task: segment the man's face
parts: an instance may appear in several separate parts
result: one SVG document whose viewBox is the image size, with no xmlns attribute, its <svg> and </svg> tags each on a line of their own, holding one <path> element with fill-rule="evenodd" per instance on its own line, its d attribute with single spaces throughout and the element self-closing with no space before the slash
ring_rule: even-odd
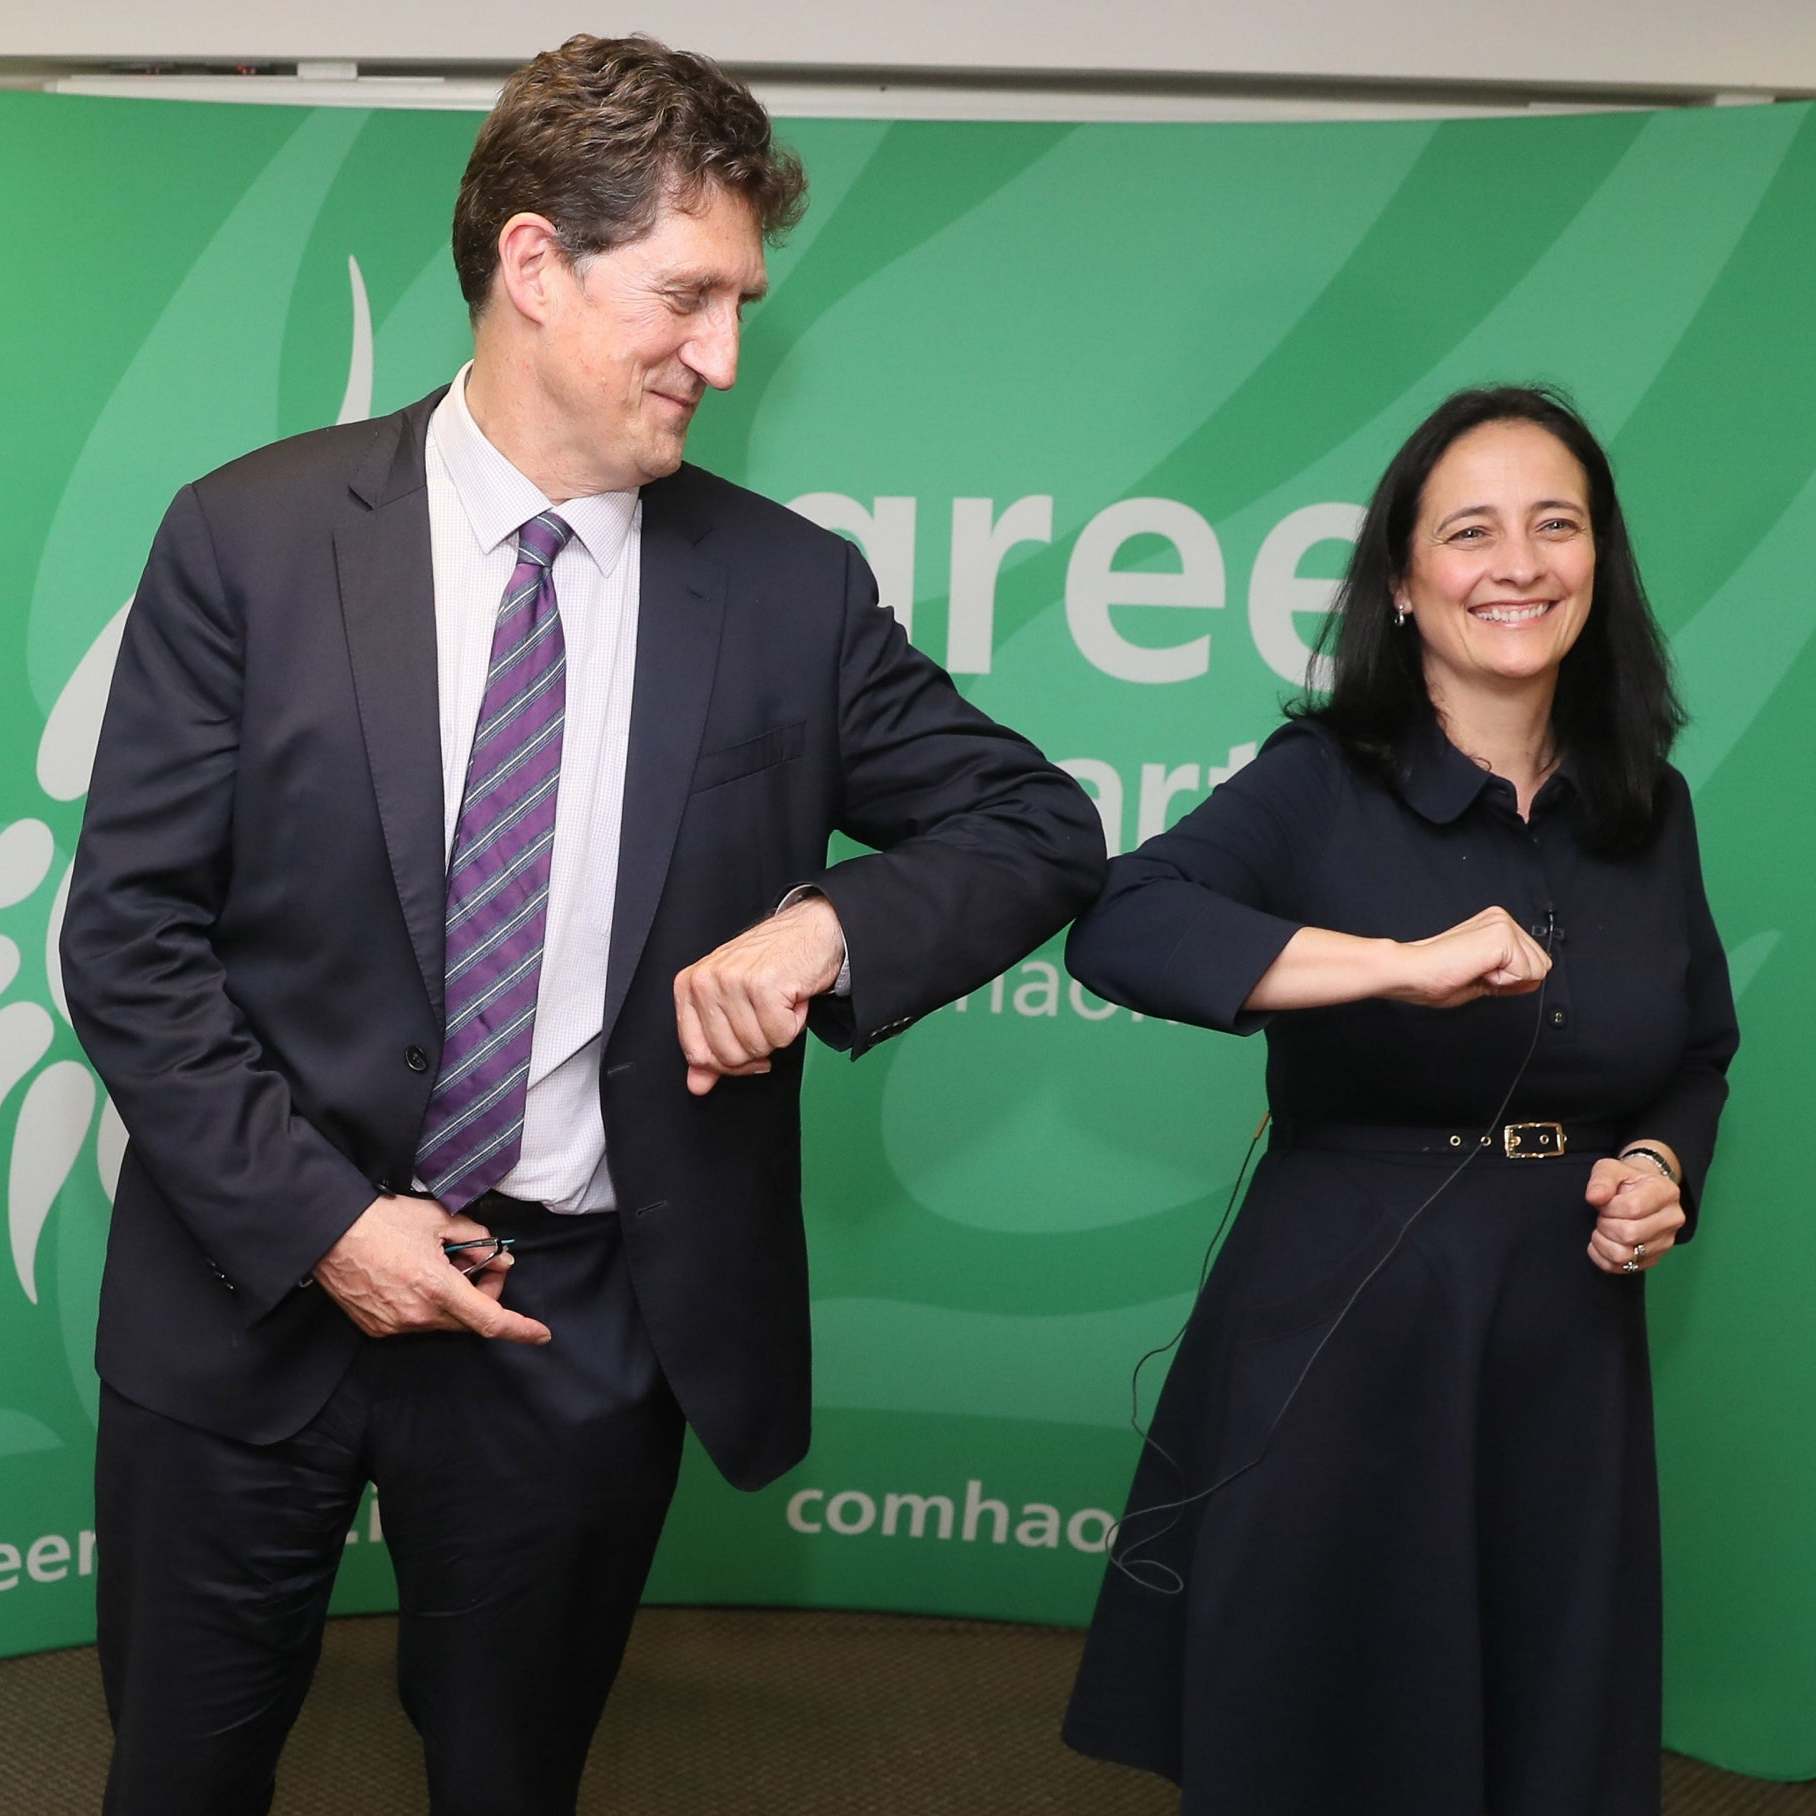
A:
<svg viewBox="0 0 1816 1816">
<path fill-rule="evenodd" d="M 729 389 L 737 377 L 742 307 L 762 296 L 766 283 L 763 241 L 755 214 L 742 199 L 710 184 L 688 210 L 666 203 L 651 231 L 637 242 L 559 268 L 552 274 L 551 309 L 537 352 L 541 390 L 558 415 L 557 435 L 593 468 L 598 489 L 628 489 L 672 473 L 682 461 L 687 430 L 705 388 Z"/>
</svg>

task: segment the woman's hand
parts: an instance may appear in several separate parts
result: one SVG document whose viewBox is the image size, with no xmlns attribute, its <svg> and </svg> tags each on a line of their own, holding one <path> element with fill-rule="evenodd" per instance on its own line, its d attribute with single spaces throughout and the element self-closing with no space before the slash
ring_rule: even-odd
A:
<svg viewBox="0 0 1816 1816">
<path fill-rule="evenodd" d="M 1549 956 L 1505 910 L 1494 906 L 1452 929 L 1422 940 L 1407 942 L 1351 935 L 1313 927 L 1299 928 L 1244 1001 L 1245 1010 L 1262 1013 L 1331 1006 L 1375 998 L 1403 1001 L 1429 1007 L 1452 1009 L 1486 995 L 1521 995 L 1538 989 L 1551 965 Z"/>
<path fill-rule="evenodd" d="M 1422 940 L 1396 943 L 1392 959 L 1393 981 L 1378 993 L 1388 998 L 1434 1008 L 1456 1008 L 1485 996 L 1515 996 L 1537 991 L 1552 965 L 1545 949 L 1503 908 L 1491 906 L 1464 923 Z"/>
<path fill-rule="evenodd" d="M 1679 1185 L 1646 1160 L 1609 1157 L 1595 1162 L 1585 1193 L 1586 1201 L 1599 1213 L 1587 1251 L 1592 1264 L 1608 1274 L 1649 1271 L 1672 1246 L 1686 1221 Z"/>
</svg>

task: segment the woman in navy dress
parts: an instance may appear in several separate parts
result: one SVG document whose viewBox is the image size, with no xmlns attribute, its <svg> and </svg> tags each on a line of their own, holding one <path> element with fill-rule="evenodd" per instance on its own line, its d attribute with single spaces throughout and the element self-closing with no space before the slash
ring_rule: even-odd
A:
<svg viewBox="0 0 1816 1816">
<path fill-rule="evenodd" d="M 1266 1030 L 1270 1144 L 1178 1348 L 1113 1551 L 1065 1733 L 1081 1751 L 1170 1775 L 1188 1812 L 1219 1816 L 1655 1816 L 1659 1807 L 1660 1567 L 1644 1277 L 1692 1235 L 1737 1036 L 1724 956 L 1705 901 L 1688 789 L 1666 757 L 1682 721 L 1602 448 L 1557 395 L 1508 387 L 1453 396 L 1411 436 L 1376 489 L 1326 640 L 1333 684 L 1179 825 L 1113 863 L 1104 896 L 1073 930 L 1067 962 L 1087 988 L 1143 1012 L 1226 1032 Z"/>
</svg>

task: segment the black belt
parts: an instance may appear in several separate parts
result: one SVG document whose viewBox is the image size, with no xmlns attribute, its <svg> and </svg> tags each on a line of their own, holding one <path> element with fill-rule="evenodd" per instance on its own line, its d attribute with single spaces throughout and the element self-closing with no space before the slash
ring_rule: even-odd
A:
<svg viewBox="0 0 1816 1816">
<path fill-rule="evenodd" d="M 466 1214 L 484 1222 L 488 1215 L 496 1217 L 548 1216 L 548 1207 L 541 1202 L 521 1200 L 494 1190 L 488 1190 L 470 1202 L 466 1208 Z"/>
<path fill-rule="evenodd" d="M 1328 1122 L 1300 1122 L 1276 1118 L 1271 1140 L 1284 1147 L 1430 1156 L 1451 1155 L 1461 1159 L 1474 1148 L 1506 1160 L 1538 1160 L 1574 1155 L 1612 1154 L 1629 1138 L 1625 1130 L 1609 1122 L 1522 1120 L 1505 1123 L 1485 1133 L 1480 1128 L 1430 1127 Z"/>
<path fill-rule="evenodd" d="M 469 1202 L 462 1212 L 482 1220 L 487 1213 L 493 1216 L 538 1216 L 551 1214 L 544 1203 L 518 1199 L 494 1190 L 488 1190 Z M 398 1194 L 433 1201 L 436 1195 L 428 1189 L 413 1186 Z"/>
</svg>

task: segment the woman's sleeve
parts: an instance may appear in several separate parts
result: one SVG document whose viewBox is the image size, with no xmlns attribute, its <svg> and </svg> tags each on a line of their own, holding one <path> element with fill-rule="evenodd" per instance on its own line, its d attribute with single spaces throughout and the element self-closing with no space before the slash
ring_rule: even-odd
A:
<svg viewBox="0 0 1816 1816">
<path fill-rule="evenodd" d="M 1067 967 L 1085 986 L 1104 998 L 1153 1016 L 1246 1035 L 1264 1024 L 1266 1016 L 1243 1011 L 1242 1004 L 1302 924 L 1284 910 L 1295 868 L 1322 844 L 1335 810 L 1342 758 L 1326 733 L 1297 723 L 1277 731 L 1254 760 L 1220 785 L 1177 825 L 1110 863 L 1104 893 L 1071 930 L 1066 953 Z"/>
<path fill-rule="evenodd" d="M 1686 901 L 1689 954 L 1685 985 L 1689 1016 L 1689 1032 L 1682 1060 L 1669 1086 L 1635 1118 L 1635 1140 L 1650 1135 L 1670 1143 L 1683 1167 L 1682 1202 L 1688 1220 L 1677 1238 L 1679 1245 L 1695 1236 L 1704 1182 L 1712 1159 L 1719 1119 L 1728 1091 L 1726 1072 L 1740 1040 L 1725 954 L 1710 913 L 1703 881 L 1697 836 L 1687 783 L 1673 770 L 1669 783 L 1677 795 L 1672 812 L 1681 816 L 1682 828 L 1678 843 Z"/>
</svg>

